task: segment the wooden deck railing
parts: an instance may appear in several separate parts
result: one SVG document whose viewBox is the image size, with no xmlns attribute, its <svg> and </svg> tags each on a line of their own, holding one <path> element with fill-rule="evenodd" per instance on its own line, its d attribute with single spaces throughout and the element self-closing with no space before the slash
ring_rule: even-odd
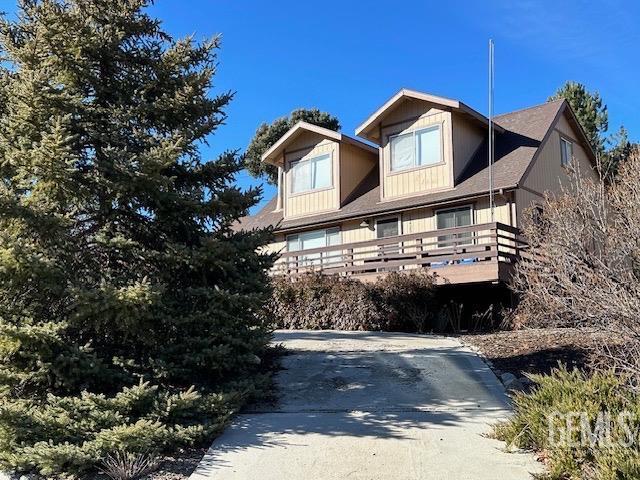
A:
<svg viewBox="0 0 640 480">
<path fill-rule="evenodd" d="M 518 229 L 501 223 L 486 223 L 471 226 L 450 228 L 433 231 L 402 235 L 384 238 L 290 252 L 282 252 L 271 272 L 276 275 L 297 275 L 312 271 L 319 271 L 325 274 L 354 275 L 422 268 L 430 268 L 435 269 L 446 266 L 474 264 L 481 262 L 501 262 L 514 263 L 519 259 L 521 251 L 526 245 Z"/>
</svg>

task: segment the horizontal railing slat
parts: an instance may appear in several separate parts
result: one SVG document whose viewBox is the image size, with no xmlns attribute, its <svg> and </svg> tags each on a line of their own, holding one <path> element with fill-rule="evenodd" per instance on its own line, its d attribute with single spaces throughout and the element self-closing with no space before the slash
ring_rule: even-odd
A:
<svg viewBox="0 0 640 480">
<path fill-rule="evenodd" d="M 416 233 L 290 252 L 282 252 L 272 270 L 274 274 L 285 274 L 294 275 L 314 270 L 329 274 L 354 274 L 375 271 L 397 270 L 403 267 L 442 266 L 454 264 L 460 260 L 473 260 L 473 263 L 491 261 L 514 263 L 520 258 L 520 253 L 527 245 L 517 228 L 497 222 L 488 223 Z"/>
</svg>

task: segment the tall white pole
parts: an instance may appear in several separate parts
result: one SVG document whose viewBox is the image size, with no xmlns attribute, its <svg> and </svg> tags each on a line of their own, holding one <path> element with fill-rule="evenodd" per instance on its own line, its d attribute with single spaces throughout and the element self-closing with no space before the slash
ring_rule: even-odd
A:
<svg viewBox="0 0 640 480">
<path fill-rule="evenodd" d="M 494 112 L 494 43 L 492 39 L 489 39 L 489 73 L 488 77 L 489 89 L 489 106 L 489 119 L 488 160 L 489 192 L 490 214 L 492 224 L 495 220 L 495 206 L 494 197 L 493 174 L 494 152 L 494 124 L 493 120 Z"/>
</svg>

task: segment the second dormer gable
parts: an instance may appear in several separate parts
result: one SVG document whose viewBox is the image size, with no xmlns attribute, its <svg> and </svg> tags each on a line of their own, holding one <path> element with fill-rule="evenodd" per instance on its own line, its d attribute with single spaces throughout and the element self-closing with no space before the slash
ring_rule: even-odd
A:
<svg viewBox="0 0 640 480">
<path fill-rule="evenodd" d="M 459 101 L 404 89 L 391 98 L 375 112 L 356 130 L 356 134 L 379 145 L 380 183 L 380 197 L 382 201 L 455 188 L 456 181 L 486 137 L 488 119 Z M 501 128 L 496 125 L 496 132 L 501 132 Z"/>
</svg>

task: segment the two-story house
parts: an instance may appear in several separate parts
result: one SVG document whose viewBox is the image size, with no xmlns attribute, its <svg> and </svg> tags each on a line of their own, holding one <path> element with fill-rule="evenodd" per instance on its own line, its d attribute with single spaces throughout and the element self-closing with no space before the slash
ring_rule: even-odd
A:
<svg viewBox="0 0 640 480">
<path fill-rule="evenodd" d="M 404 89 L 387 101 L 357 128 L 355 134 L 363 140 L 305 123 L 298 123 L 264 154 L 262 160 L 278 167 L 278 193 L 258 214 L 241 219 L 240 228 L 248 229 L 275 226 L 276 241 L 268 247 L 281 254 L 273 273 L 295 275 L 313 269 L 329 274 L 353 275 L 363 279 L 374 278 L 387 272 L 426 268 L 437 272 L 439 278 L 450 283 L 478 283 L 507 281 L 524 243 L 517 230 L 525 209 L 540 202 L 545 192 L 555 192 L 570 181 L 568 169 L 571 164 L 577 166 L 583 175 L 595 175 L 595 157 L 584 133 L 566 101 L 556 101 L 496 116 L 494 122 L 493 202 L 491 202 L 488 157 L 488 118 L 459 101 Z"/>
</svg>

